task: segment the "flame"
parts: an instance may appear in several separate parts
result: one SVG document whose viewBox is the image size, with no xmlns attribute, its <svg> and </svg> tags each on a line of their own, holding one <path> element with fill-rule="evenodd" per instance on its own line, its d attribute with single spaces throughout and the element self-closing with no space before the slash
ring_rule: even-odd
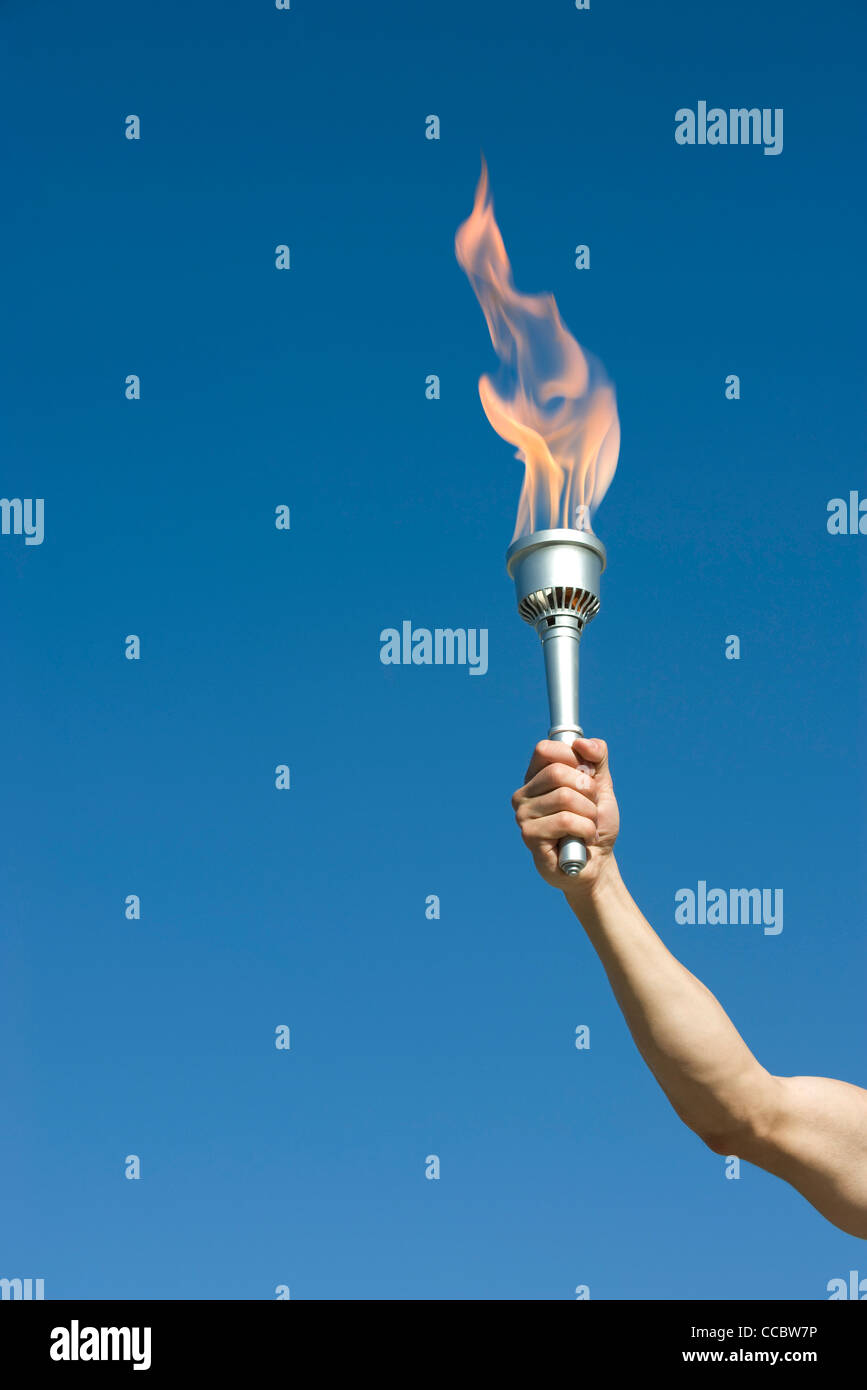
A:
<svg viewBox="0 0 867 1390">
<path fill-rule="evenodd" d="M 553 294 L 525 295 L 516 290 L 502 236 L 495 219 L 484 159 L 471 215 L 456 231 L 456 257 L 468 276 L 485 315 L 491 338 L 501 362 L 498 385 L 486 374 L 479 379 L 479 393 L 488 420 L 500 436 L 515 446 L 525 468 L 514 538 L 549 526 L 591 530 L 591 514 L 606 492 L 616 468 L 620 443 L 620 428 L 614 389 L 599 362 L 585 353 L 563 324 Z"/>
</svg>

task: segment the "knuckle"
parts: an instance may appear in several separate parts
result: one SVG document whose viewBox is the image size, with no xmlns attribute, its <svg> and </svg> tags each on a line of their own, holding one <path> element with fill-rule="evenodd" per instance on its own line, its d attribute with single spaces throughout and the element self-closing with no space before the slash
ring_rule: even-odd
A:
<svg viewBox="0 0 867 1390">
<path fill-rule="evenodd" d="M 562 763 L 557 763 L 552 765 L 550 771 L 550 775 L 554 784 L 555 788 L 560 788 L 569 787 L 574 788 L 575 784 L 575 770 L 567 765 Z"/>
<path fill-rule="evenodd" d="M 595 834 L 595 827 L 592 821 L 582 816 L 569 812 L 560 812 L 555 818 L 557 822 L 557 833 L 561 836 L 566 835 L 584 839 L 588 837 L 592 838 Z"/>
</svg>

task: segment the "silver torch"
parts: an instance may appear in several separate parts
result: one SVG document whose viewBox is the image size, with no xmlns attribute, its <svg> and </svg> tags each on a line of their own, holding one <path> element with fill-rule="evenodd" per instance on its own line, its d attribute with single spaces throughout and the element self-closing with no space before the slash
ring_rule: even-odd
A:
<svg viewBox="0 0 867 1390">
<path fill-rule="evenodd" d="M 599 611 L 600 578 L 606 562 L 605 547 L 591 531 L 565 529 L 538 530 L 513 542 L 506 554 L 508 574 L 515 580 L 519 616 L 534 627 L 542 642 L 550 712 L 549 738 L 570 744 L 583 733 L 579 720 L 579 646 L 584 627 Z M 587 846 L 578 838 L 563 839 L 559 847 L 559 868 L 565 875 L 578 875 L 587 864 Z"/>
</svg>

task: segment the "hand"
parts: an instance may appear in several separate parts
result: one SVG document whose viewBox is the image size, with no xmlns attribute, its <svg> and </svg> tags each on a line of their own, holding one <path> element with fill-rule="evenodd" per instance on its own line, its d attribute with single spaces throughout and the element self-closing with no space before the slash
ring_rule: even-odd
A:
<svg viewBox="0 0 867 1390">
<path fill-rule="evenodd" d="M 531 851 L 536 868 L 546 882 L 573 896 L 582 896 L 597 883 L 612 859 L 612 853 L 619 829 L 619 814 L 609 768 L 607 744 L 600 739 L 576 738 L 571 748 L 565 743 L 545 739 L 537 744 L 525 776 L 525 784 L 513 794 L 512 805 L 524 842 Z M 570 837 L 583 839 L 587 847 L 589 862 L 579 875 L 569 876 L 559 871 L 558 860 L 559 841 Z"/>
</svg>

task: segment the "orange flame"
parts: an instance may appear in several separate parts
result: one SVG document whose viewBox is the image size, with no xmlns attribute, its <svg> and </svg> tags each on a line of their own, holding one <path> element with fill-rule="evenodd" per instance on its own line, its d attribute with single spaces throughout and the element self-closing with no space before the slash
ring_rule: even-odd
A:
<svg viewBox="0 0 867 1390">
<path fill-rule="evenodd" d="M 457 259 L 468 276 L 485 315 L 493 345 L 500 359 L 501 379 L 497 387 L 487 374 L 479 379 L 479 393 L 488 420 L 501 437 L 518 447 L 516 455 L 526 465 L 514 537 L 551 526 L 591 530 L 591 514 L 606 492 L 617 466 L 621 434 L 614 390 L 599 363 L 583 351 L 562 322 L 553 294 L 525 295 L 516 290 L 502 237 L 494 215 L 484 159 L 471 215 L 458 229 L 455 241 Z"/>
</svg>

